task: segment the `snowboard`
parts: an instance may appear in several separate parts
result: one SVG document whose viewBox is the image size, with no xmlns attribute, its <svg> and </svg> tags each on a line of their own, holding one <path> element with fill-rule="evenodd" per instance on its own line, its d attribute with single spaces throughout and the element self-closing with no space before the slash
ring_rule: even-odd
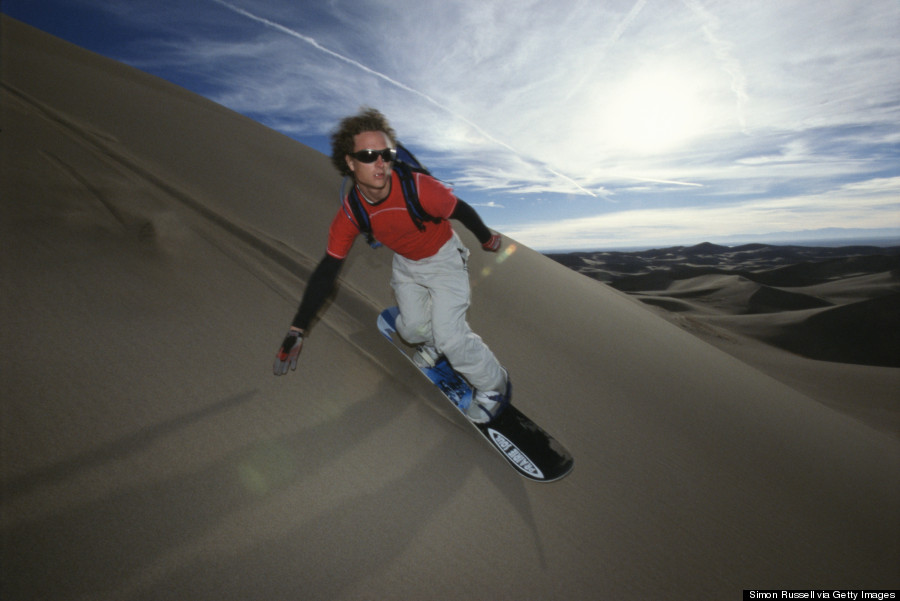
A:
<svg viewBox="0 0 900 601">
<path fill-rule="evenodd" d="M 572 470 L 574 462 L 572 455 L 557 441 L 518 409 L 515 405 L 510 404 L 497 418 L 486 424 L 477 424 L 465 418 L 506 460 L 519 474 L 532 481 L 549 482 L 561 479 Z M 418 368 L 444 395 L 460 412 L 465 412 L 472 400 L 473 390 L 464 378 L 455 371 L 443 356 L 434 367 Z M 398 307 L 391 307 L 380 313 L 377 322 L 379 331 L 412 362 L 413 349 L 404 343 L 396 331 L 396 319 L 399 312 Z"/>
</svg>

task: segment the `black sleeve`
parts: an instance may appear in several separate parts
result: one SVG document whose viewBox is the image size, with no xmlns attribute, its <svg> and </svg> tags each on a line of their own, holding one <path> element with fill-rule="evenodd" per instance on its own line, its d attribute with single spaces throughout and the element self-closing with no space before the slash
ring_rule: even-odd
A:
<svg viewBox="0 0 900 601">
<path fill-rule="evenodd" d="M 297 312 L 292 322 L 292 326 L 306 331 L 313 319 L 334 290 L 335 285 L 343 260 L 334 258 L 330 255 L 326 254 L 311 275 Z"/>
<path fill-rule="evenodd" d="M 457 199 L 457 204 L 455 210 L 450 217 L 459 221 L 476 236 L 480 243 L 484 243 L 491 239 L 492 234 L 473 207 L 461 199 Z"/>
</svg>

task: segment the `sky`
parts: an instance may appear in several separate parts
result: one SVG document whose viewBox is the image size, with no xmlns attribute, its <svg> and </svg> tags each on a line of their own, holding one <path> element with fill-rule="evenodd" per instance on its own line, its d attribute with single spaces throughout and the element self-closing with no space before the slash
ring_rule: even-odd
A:
<svg viewBox="0 0 900 601">
<path fill-rule="evenodd" d="M 328 135 L 340 119 L 367 105 L 385 112 L 404 145 L 478 211 L 489 226 L 541 251 L 660 247 L 704 242 L 791 241 L 867 236 L 900 239 L 900 4 L 895 0 L 538 0 L 119 0 L 2 0 L 2 12 L 76 44 L 174 82 L 328 154 Z"/>
</svg>

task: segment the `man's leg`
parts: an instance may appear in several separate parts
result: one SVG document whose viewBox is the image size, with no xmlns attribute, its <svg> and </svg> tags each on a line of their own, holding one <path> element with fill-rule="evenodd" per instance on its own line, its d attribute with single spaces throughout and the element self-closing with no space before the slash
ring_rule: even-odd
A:
<svg viewBox="0 0 900 601">
<path fill-rule="evenodd" d="M 455 370 L 466 378 L 473 387 L 479 390 L 503 391 L 506 384 L 506 374 L 494 354 L 479 336 L 472 331 L 466 319 L 466 314 L 470 304 L 470 284 L 466 266 L 468 251 L 455 236 L 434 258 L 437 264 L 432 267 L 427 283 L 431 293 L 432 328 L 435 344 L 439 351 L 445 355 Z"/>
<path fill-rule="evenodd" d="M 391 283 L 400 310 L 396 323 L 398 333 L 409 344 L 435 346 L 432 330 L 432 305 L 431 296 L 427 288 L 416 281 L 415 274 L 411 273 L 411 266 L 409 261 L 395 255 Z"/>
</svg>

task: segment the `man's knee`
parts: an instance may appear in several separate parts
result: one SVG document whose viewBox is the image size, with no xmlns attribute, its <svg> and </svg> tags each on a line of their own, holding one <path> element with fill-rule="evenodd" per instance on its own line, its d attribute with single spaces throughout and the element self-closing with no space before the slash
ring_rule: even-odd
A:
<svg viewBox="0 0 900 601">
<path fill-rule="evenodd" d="M 402 314 L 398 318 L 396 324 L 398 332 L 403 339 L 412 344 L 418 344 L 430 342 L 431 338 L 431 325 L 425 321 L 410 320 Z"/>
</svg>

